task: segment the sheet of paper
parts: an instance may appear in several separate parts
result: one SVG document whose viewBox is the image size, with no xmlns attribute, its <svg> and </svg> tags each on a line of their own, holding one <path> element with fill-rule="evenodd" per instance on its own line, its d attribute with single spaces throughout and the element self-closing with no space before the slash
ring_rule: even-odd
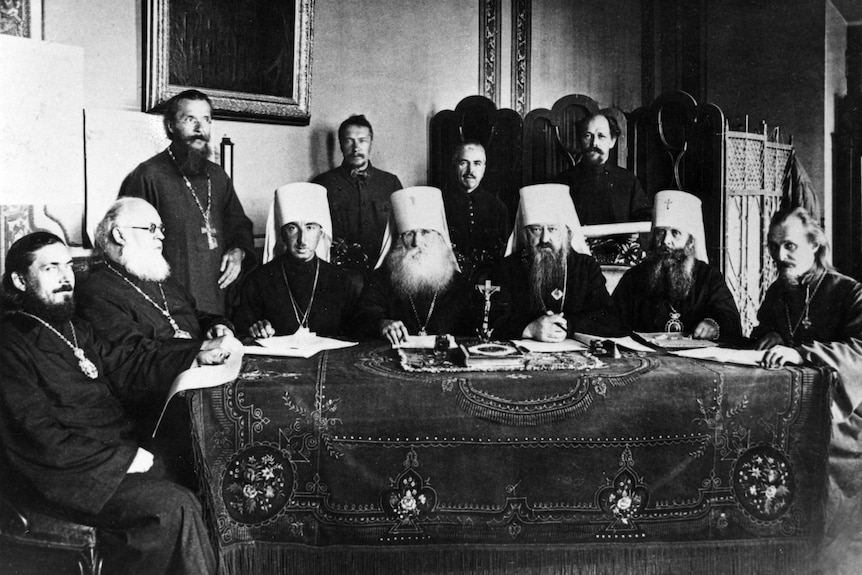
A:
<svg viewBox="0 0 862 575">
<path fill-rule="evenodd" d="M 244 346 L 245 353 L 251 355 L 260 355 L 308 358 L 321 351 L 339 349 L 357 345 L 357 342 L 344 341 L 315 335 L 298 337 L 294 335 L 255 339 L 259 346 Z"/>
<path fill-rule="evenodd" d="M 542 342 L 526 339 L 512 340 L 515 345 L 530 352 L 538 352 L 542 353 L 576 351 L 585 351 L 589 348 L 584 344 L 573 339 L 566 339 L 560 342 Z"/>
<path fill-rule="evenodd" d="M 415 335 L 409 335 L 406 341 L 400 344 L 391 346 L 394 349 L 402 348 L 409 349 L 434 349 L 437 335 L 427 335 L 423 336 Z M 452 349 L 456 347 L 456 343 L 454 337 L 448 334 L 449 344 L 449 348 Z"/>
<path fill-rule="evenodd" d="M 603 341 L 609 340 L 620 346 L 633 351 L 646 352 L 656 352 L 656 350 L 638 342 L 629 336 L 619 337 L 605 337 L 575 332 L 573 335 L 574 339 L 583 343 L 589 346 L 591 342 L 596 340 Z"/>
<path fill-rule="evenodd" d="M 180 392 L 188 390 L 215 387 L 237 379 L 242 364 L 243 350 L 241 344 L 235 347 L 231 347 L 231 354 L 225 363 L 220 365 L 206 365 L 200 366 L 196 365 L 182 372 L 174 379 L 159 418 L 152 434 L 154 438 L 167 407 L 173 396 Z"/>
<path fill-rule="evenodd" d="M 764 350 L 744 350 L 716 347 L 674 351 L 670 352 L 671 354 L 694 359 L 701 359 L 741 365 L 754 366 L 759 366 L 765 352 Z"/>
</svg>

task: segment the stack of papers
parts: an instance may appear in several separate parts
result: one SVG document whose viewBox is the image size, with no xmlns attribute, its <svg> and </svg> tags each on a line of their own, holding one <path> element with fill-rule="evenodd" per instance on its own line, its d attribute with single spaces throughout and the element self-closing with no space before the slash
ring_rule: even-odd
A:
<svg viewBox="0 0 862 575">
<path fill-rule="evenodd" d="M 405 341 L 391 347 L 395 349 L 401 348 L 406 349 L 435 349 L 437 335 L 426 335 L 422 336 L 418 335 L 408 335 Z M 449 350 L 457 347 L 454 337 L 450 335 L 446 335 L 449 341 Z"/>
<path fill-rule="evenodd" d="M 629 336 L 621 337 L 604 337 L 581 333 L 573 334 L 574 339 L 583 343 L 589 346 L 594 341 L 609 341 L 613 342 L 618 346 L 623 347 L 632 351 L 643 352 L 656 352 L 653 348 L 644 345 L 638 342 Z"/>
<path fill-rule="evenodd" d="M 716 347 L 704 348 L 675 351 L 669 353 L 682 357 L 707 360 L 741 365 L 754 366 L 759 366 L 764 356 L 765 350 L 745 350 Z"/>
<path fill-rule="evenodd" d="M 529 352 L 550 353 L 556 352 L 587 351 L 587 346 L 579 342 L 572 339 L 566 339 L 560 342 L 543 342 L 527 339 L 512 340 L 516 346 Z"/>
<path fill-rule="evenodd" d="M 244 350 L 246 355 L 261 355 L 291 357 L 308 358 L 321 351 L 345 348 L 357 345 L 357 342 L 343 341 L 311 334 L 299 336 L 295 335 L 279 336 L 254 340 L 260 346 L 245 346 Z"/>
</svg>

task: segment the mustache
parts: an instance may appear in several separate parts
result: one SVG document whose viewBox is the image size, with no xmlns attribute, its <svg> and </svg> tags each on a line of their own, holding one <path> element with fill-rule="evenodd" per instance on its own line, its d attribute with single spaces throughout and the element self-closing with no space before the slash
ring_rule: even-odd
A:
<svg viewBox="0 0 862 575">
<path fill-rule="evenodd" d="M 601 154 L 602 150 L 596 147 L 589 147 L 584 150 L 584 153 L 596 153 Z"/>
<path fill-rule="evenodd" d="M 72 286 L 68 284 L 63 284 L 65 285 L 61 286 L 53 291 L 53 293 L 72 292 L 73 292 L 73 290 Z"/>
</svg>

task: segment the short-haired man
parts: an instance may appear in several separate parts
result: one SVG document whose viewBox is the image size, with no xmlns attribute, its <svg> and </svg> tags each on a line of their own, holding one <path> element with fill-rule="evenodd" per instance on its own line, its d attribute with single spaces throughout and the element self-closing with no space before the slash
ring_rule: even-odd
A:
<svg viewBox="0 0 862 575">
<path fill-rule="evenodd" d="M 829 449 L 826 544 L 822 557 L 824 573 L 856 573 L 862 557 L 862 396 L 862 284 L 831 269 L 829 244 L 823 231 L 804 208 L 780 209 L 771 219 L 768 240 L 768 249 L 779 270 L 779 277 L 768 289 L 758 314 L 759 325 L 750 333 L 758 349 L 764 349 L 763 365 L 772 369 L 786 364 L 828 366 L 838 371 L 840 381 L 832 392 L 832 437 Z"/>
<path fill-rule="evenodd" d="M 470 286 L 460 272 L 450 245 L 441 191 L 430 187 L 412 187 L 392 193 L 392 215 L 376 270 L 363 291 L 353 325 L 360 337 L 383 337 L 394 345 L 404 342 L 409 335 L 445 334 L 466 336 L 475 334 L 476 323 L 470 309 L 471 299 Z"/>
<path fill-rule="evenodd" d="M 685 332 L 695 338 L 709 340 L 738 341 L 742 335 L 738 309 L 721 273 L 709 265 L 706 252 L 701 202 L 697 197 L 682 191 L 668 190 L 656 194 L 652 227 L 649 237 L 646 257 L 643 262 L 625 272 L 613 294 L 613 299 L 624 323 L 637 332 Z"/>
<path fill-rule="evenodd" d="M 168 230 L 164 243 L 165 257 L 173 269 L 174 277 L 192 293 L 199 308 L 210 313 L 225 315 L 225 289 L 236 281 L 245 264 L 250 269 L 254 260 L 252 223 L 246 216 L 229 177 L 219 165 L 208 160 L 212 113 L 212 104 L 205 94 L 196 90 L 186 90 L 171 98 L 166 104 L 163 121 L 166 133 L 171 142 L 167 149 L 137 166 L 124 180 L 119 195 L 143 198 L 156 207 Z"/>
<path fill-rule="evenodd" d="M 239 332 L 257 338 L 294 334 L 305 330 L 324 336 L 337 336 L 343 332 L 358 300 L 362 287 L 362 282 L 358 272 L 329 264 L 332 228 L 326 189 L 318 184 L 308 183 L 294 183 L 278 188 L 268 217 L 264 253 L 265 264 L 250 274 L 242 286 L 240 304 L 234 317 Z"/>
<path fill-rule="evenodd" d="M 110 207 L 96 229 L 95 242 L 104 259 L 76 290 L 78 313 L 90 323 L 100 338 L 113 344 L 137 349 L 163 357 L 167 352 L 188 350 L 202 353 L 200 359 L 205 361 L 226 339 L 232 339 L 232 327 L 226 319 L 196 310 L 194 299 L 185 287 L 173 278 L 170 267 L 162 253 L 165 230 L 160 216 L 152 205 L 140 198 L 121 198 Z M 150 373 L 141 374 L 147 385 L 121 398 L 122 405 L 135 421 L 142 444 L 164 458 L 170 471 L 178 481 L 191 487 L 194 483 L 193 458 L 188 411 L 180 400 L 171 402 L 156 439 L 151 439 L 169 388 L 175 376 L 189 364 L 176 365 L 168 361 L 154 361 Z"/>
<path fill-rule="evenodd" d="M 611 116 L 598 113 L 584 117 L 576 126 L 578 141 L 580 145 L 581 159 L 575 166 L 558 175 L 556 181 L 569 186 L 571 197 L 582 225 L 602 224 L 649 220 L 651 205 L 638 180 L 633 173 L 609 162 L 610 153 L 621 134 L 618 124 Z"/>
<path fill-rule="evenodd" d="M 446 215 L 453 249 L 463 273 L 474 281 L 483 281 L 502 257 L 511 228 L 507 208 L 495 194 L 482 186 L 487 163 L 485 148 L 477 141 L 465 141 L 457 145 L 453 157 L 453 170 L 456 182 L 454 186 L 449 188 L 444 196 Z"/>
<path fill-rule="evenodd" d="M 105 530 L 102 545 L 106 552 L 105 571 L 115 573 L 215 573 L 215 560 L 198 502 L 190 491 L 162 479 L 152 454 L 140 447 L 118 398 L 131 386 L 137 372 L 149 370 L 155 360 L 190 364 L 198 351 L 192 349 L 172 352 L 177 357 L 159 356 L 134 347 L 110 346 L 96 336 L 88 322 L 74 317 L 74 277 L 70 252 L 58 237 L 43 231 L 16 240 L 7 254 L 3 285 L 7 313 L 0 326 L 0 371 L 4 376 L 0 391 L 0 444 L 5 495 L 30 500 L 32 504 Z"/>
<path fill-rule="evenodd" d="M 371 155 L 374 133 L 371 125 L 364 115 L 354 115 L 343 121 L 338 130 L 338 139 L 343 159 L 340 166 L 315 177 L 311 182 L 323 185 L 327 190 L 333 225 L 334 256 L 343 264 L 366 273 L 372 269 L 380 253 L 383 235 L 391 211 L 390 198 L 391 193 L 402 188 L 400 180 L 393 174 L 378 169 L 371 164 Z"/>
<path fill-rule="evenodd" d="M 540 341 L 559 342 L 577 332 L 603 336 L 616 336 L 625 333 L 607 290 L 601 268 L 589 254 L 567 187 L 559 184 L 544 184 L 521 188 L 519 207 L 506 257 L 499 268 L 496 279 L 501 288 L 492 323 L 494 339 L 530 338 Z"/>
</svg>

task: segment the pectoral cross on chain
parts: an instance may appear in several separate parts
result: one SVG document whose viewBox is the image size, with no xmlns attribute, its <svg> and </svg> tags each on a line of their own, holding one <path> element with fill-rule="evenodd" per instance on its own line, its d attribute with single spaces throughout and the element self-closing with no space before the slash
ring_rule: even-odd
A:
<svg viewBox="0 0 862 575">
<path fill-rule="evenodd" d="M 212 226 L 208 218 L 205 221 L 205 225 L 201 229 L 201 233 L 207 235 L 208 248 L 211 250 L 218 248 L 218 242 L 216 236 L 217 232 L 216 228 Z"/>
<path fill-rule="evenodd" d="M 489 327 L 489 321 L 491 302 L 491 295 L 498 292 L 500 290 L 500 286 L 492 285 L 490 280 L 486 280 L 484 285 L 478 284 L 475 286 L 480 293 L 484 296 L 484 303 L 483 320 L 481 329 L 478 335 L 484 340 L 490 340 L 491 332 L 492 331 Z"/>
</svg>

